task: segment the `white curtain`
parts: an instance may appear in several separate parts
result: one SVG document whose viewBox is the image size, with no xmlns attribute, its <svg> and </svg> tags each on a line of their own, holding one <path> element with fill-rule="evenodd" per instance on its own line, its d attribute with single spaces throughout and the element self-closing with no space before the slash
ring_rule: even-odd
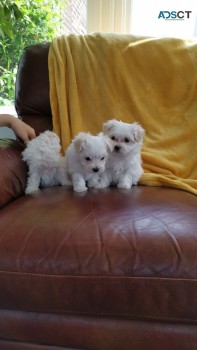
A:
<svg viewBox="0 0 197 350">
<path fill-rule="evenodd" d="M 108 32 L 127 33 L 131 33 L 131 22 L 132 4 L 132 0 L 87 0 L 87 33 L 98 32 Z"/>
<path fill-rule="evenodd" d="M 170 0 L 97 0 L 87 0 L 87 33 L 96 32 L 105 32 L 130 33 L 137 35 L 157 36 L 190 37 L 197 36 L 197 0 L 187 0 L 187 7 L 182 6 L 185 2 L 185 0 L 174 0 L 173 2 Z M 171 11 L 174 10 L 191 10 L 191 18 L 181 21 L 172 21 L 158 20 L 158 13 L 163 9 Z"/>
</svg>

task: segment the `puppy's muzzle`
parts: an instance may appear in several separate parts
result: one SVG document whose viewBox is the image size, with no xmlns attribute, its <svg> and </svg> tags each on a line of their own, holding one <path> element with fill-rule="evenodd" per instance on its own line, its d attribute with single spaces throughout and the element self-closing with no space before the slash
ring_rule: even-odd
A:
<svg viewBox="0 0 197 350">
<path fill-rule="evenodd" d="M 96 167 L 92 169 L 94 173 L 95 172 L 98 172 L 100 170 L 98 169 L 100 168 Z"/>
<path fill-rule="evenodd" d="M 114 148 L 115 152 L 119 152 L 121 148 L 120 146 L 116 145 Z"/>
</svg>

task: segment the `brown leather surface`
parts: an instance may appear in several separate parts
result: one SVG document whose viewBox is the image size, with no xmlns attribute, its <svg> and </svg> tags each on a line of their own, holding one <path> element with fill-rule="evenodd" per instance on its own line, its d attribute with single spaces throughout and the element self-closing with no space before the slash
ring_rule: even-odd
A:
<svg viewBox="0 0 197 350">
<path fill-rule="evenodd" d="M 0 208 L 5 205 L 12 200 L 15 199 L 24 194 L 24 192 L 26 181 L 26 175 L 27 171 L 25 163 L 21 160 L 21 153 L 24 148 L 24 144 L 14 140 L 6 140 L 1 139 L 0 142 L 0 202 Z"/>
<path fill-rule="evenodd" d="M 51 120 L 51 111 L 49 97 L 49 86 L 48 63 L 48 54 L 50 43 L 43 43 L 41 44 L 28 46 L 24 51 L 19 63 L 16 82 L 15 99 L 15 107 L 18 115 L 22 116 L 27 115 L 34 115 L 35 120 L 41 115 L 47 115 Z"/>
<path fill-rule="evenodd" d="M 0 291 L 0 308 L 32 311 L 113 316 L 159 320 L 197 321 L 197 258 L 196 254 L 197 236 L 196 197 L 186 192 L 165 188 L 135 187 L 128 191 L 115 189 L 95 190 L 80 194 L 74 192 L 68 187 L 55 187 L 38 191 L 34 194 L 22 197 L 3 208 L 0 213 L 0 285 L 5 286 Z"/>
<path fill-rule="evenodd" d="M 197 325 L 136 321 L 120 319 L 73 316 L 46 314 L 29 313 L 12 311 L 0 311 L 0 334 L 3 334 L 3 339 L 10 339 L 11 343 L 15 341 L 15 344 L 24 342 L 22 349 L 32 350 L 31 344 L 40 344 L 39 350 L 57 350 L 52 346 L 56 346 L 66 350 L 70 349 L 103 350 L 165 350 L 169 349 L 178 350 L 196 350 L 197 338 Z M 0 341 L 0 350 L 21 349 L 16 347 L 5 348 L 1 347 L 3 342 Z M 41 344 L 44 344 L 42 349 Z"/>
<path fill-rule="evenodd" d="M 25 115 L 20 118 L 20 119 L 24 120 L 23 121 L 29 125 L 34 128 L 36 135 L 38 135 L 43 132 L 47 130 L 53 130 L 52 119 L 52 118 L 46 115 L 40 115 L 35 118 L 35 116 L 33 115 Z"/>
<path fill-rule="evenodd" d="M 50 43 L 40 43 L 42 44 L 28 46 L 25 50 L 20 60 L 16 79 L 15 100 L 15 106 L 17 113 L 24 122 L 32 126 L 35 130 L 37 135 L 42 132 L 53 129 L 49 95 L 49 85 L 48 62 L 48 54 Z"/>
<path fill-rule="evenodd" d="M 39 345 L 32 343 L 33 344 L 28 343 L 18 342 L 12 341 L 14 342 L 6 341 L 1 341 L 0 339 L 0 349 L 3 350 L 81 350 L 79 349 L 69 348 L 52 346 L 50 345 Z"/>
</svg>

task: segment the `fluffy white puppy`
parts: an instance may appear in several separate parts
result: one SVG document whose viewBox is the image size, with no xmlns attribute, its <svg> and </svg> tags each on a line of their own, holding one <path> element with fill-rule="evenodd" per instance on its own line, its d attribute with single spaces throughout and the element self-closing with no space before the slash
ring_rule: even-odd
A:
<svg viewBox="0 0 197 350">
<path fill-rule="evenodd" d="M 89 133 L 81 132 L 75 137 L 70 145 L 67 150 L 66 155 L 66 167 L 69 175 L 72 181 L 74 191 L 79 192 L 87 191 L 88 187 L 96 187 L 99 182 L 101 174 L 104 172 L 105 168 L 106 161 L 108 156 L 108 152 L 110 152 L 111 144 L 109 141 L 102 133 L 96 136 L 94 136 Z"/>
<path fill-rule="evenodd" d="M 65 158 L 60 155 L 60 141 L 58 136 L 54 132 L 48 131 L 43 132 L 39 136 L 32 140 L 28 142 L 26 149 L 22 152 L 22 156 L 23 160 L 27 163 L 28 167 L 28 173 L 27 186 L 25 192 L 27 194 L 32 192 L 38 190 L 39 186 L 46 187 L 54 186 L 59 185 L 66 185 L 71 184 L 67 176 L 65 168 Z"/>
<path fill-rule="evenodd" d="M 138 123 L 134 123 L 130 124 L 115 120 L 110 120 L 103 124 L 103 131 L 106 136 L 110 139 L 113 146 L 113 150 L 110 154 L 107 160 L 105 172 L 101 176 L 100 182 L 97 188 L 104 188 L 109 186 L 114 185 L 122 189 L 129 189 L 132 185 L 136 185 L 142 174 L 143 170 L 141 164 L 141 149 L 143 140 L 144 130 Z"/>
</svg>

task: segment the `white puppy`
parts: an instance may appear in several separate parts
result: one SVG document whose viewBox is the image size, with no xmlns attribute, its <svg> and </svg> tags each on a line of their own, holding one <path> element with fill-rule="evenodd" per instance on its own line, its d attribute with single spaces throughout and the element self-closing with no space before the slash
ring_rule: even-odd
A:
<svg viewBox="0 0 197 350">
<path fill-rule="evenodd" d="M 98 185 L 101 174 L 105 171 L 105 165 L 111 145 L 108 139 L 101 134 L 94 136 L 89 133 L 81 132 L 74 139 L 68 148 L 66 154 L 66 167 L 69 175 L 72 180 L 73 186 L 74 191 L 79 192 L 85 191 L 90 187 L 95 187 Z"/>
<path fill-rule="evenodd" d="M 139 124 L 135 123 L 130 124 L 115 120 L 110 120 L 103 124 L 103 130 L 104 134 L 108 136 L 113 146 L 113 150 L 109 156 L 106 165 L 106 169 L 101 177 L 100 182 L 97 188 L 103 188 L 107 187 L 111 185 L 115 185 L 119 188 L 124 189 L 129 189 L 132 185 L 136 185 L 142 174 L 143 170 L 141 164 L 141 150 L 144 132 L 144 130 Z"/>
<path fill-rule="evenodd" d="M 65 158 L 60 155 L 60 141 L 58 136 L 54 132 L 48 131 L 43 132 L 39 136 L 32 140 L 28 142 L 26 149 L 22 153 L 23 160 L 27 163 L 29 169 L 28 173 L 27 186 L 25 192 L 27 194 L 32 192 L 38 190 L 39 186 L 46 187 L 51 186 L 62 185 L 66 185 L 71 184 L 67 176 L 65 168 Z"/>
</svg>

